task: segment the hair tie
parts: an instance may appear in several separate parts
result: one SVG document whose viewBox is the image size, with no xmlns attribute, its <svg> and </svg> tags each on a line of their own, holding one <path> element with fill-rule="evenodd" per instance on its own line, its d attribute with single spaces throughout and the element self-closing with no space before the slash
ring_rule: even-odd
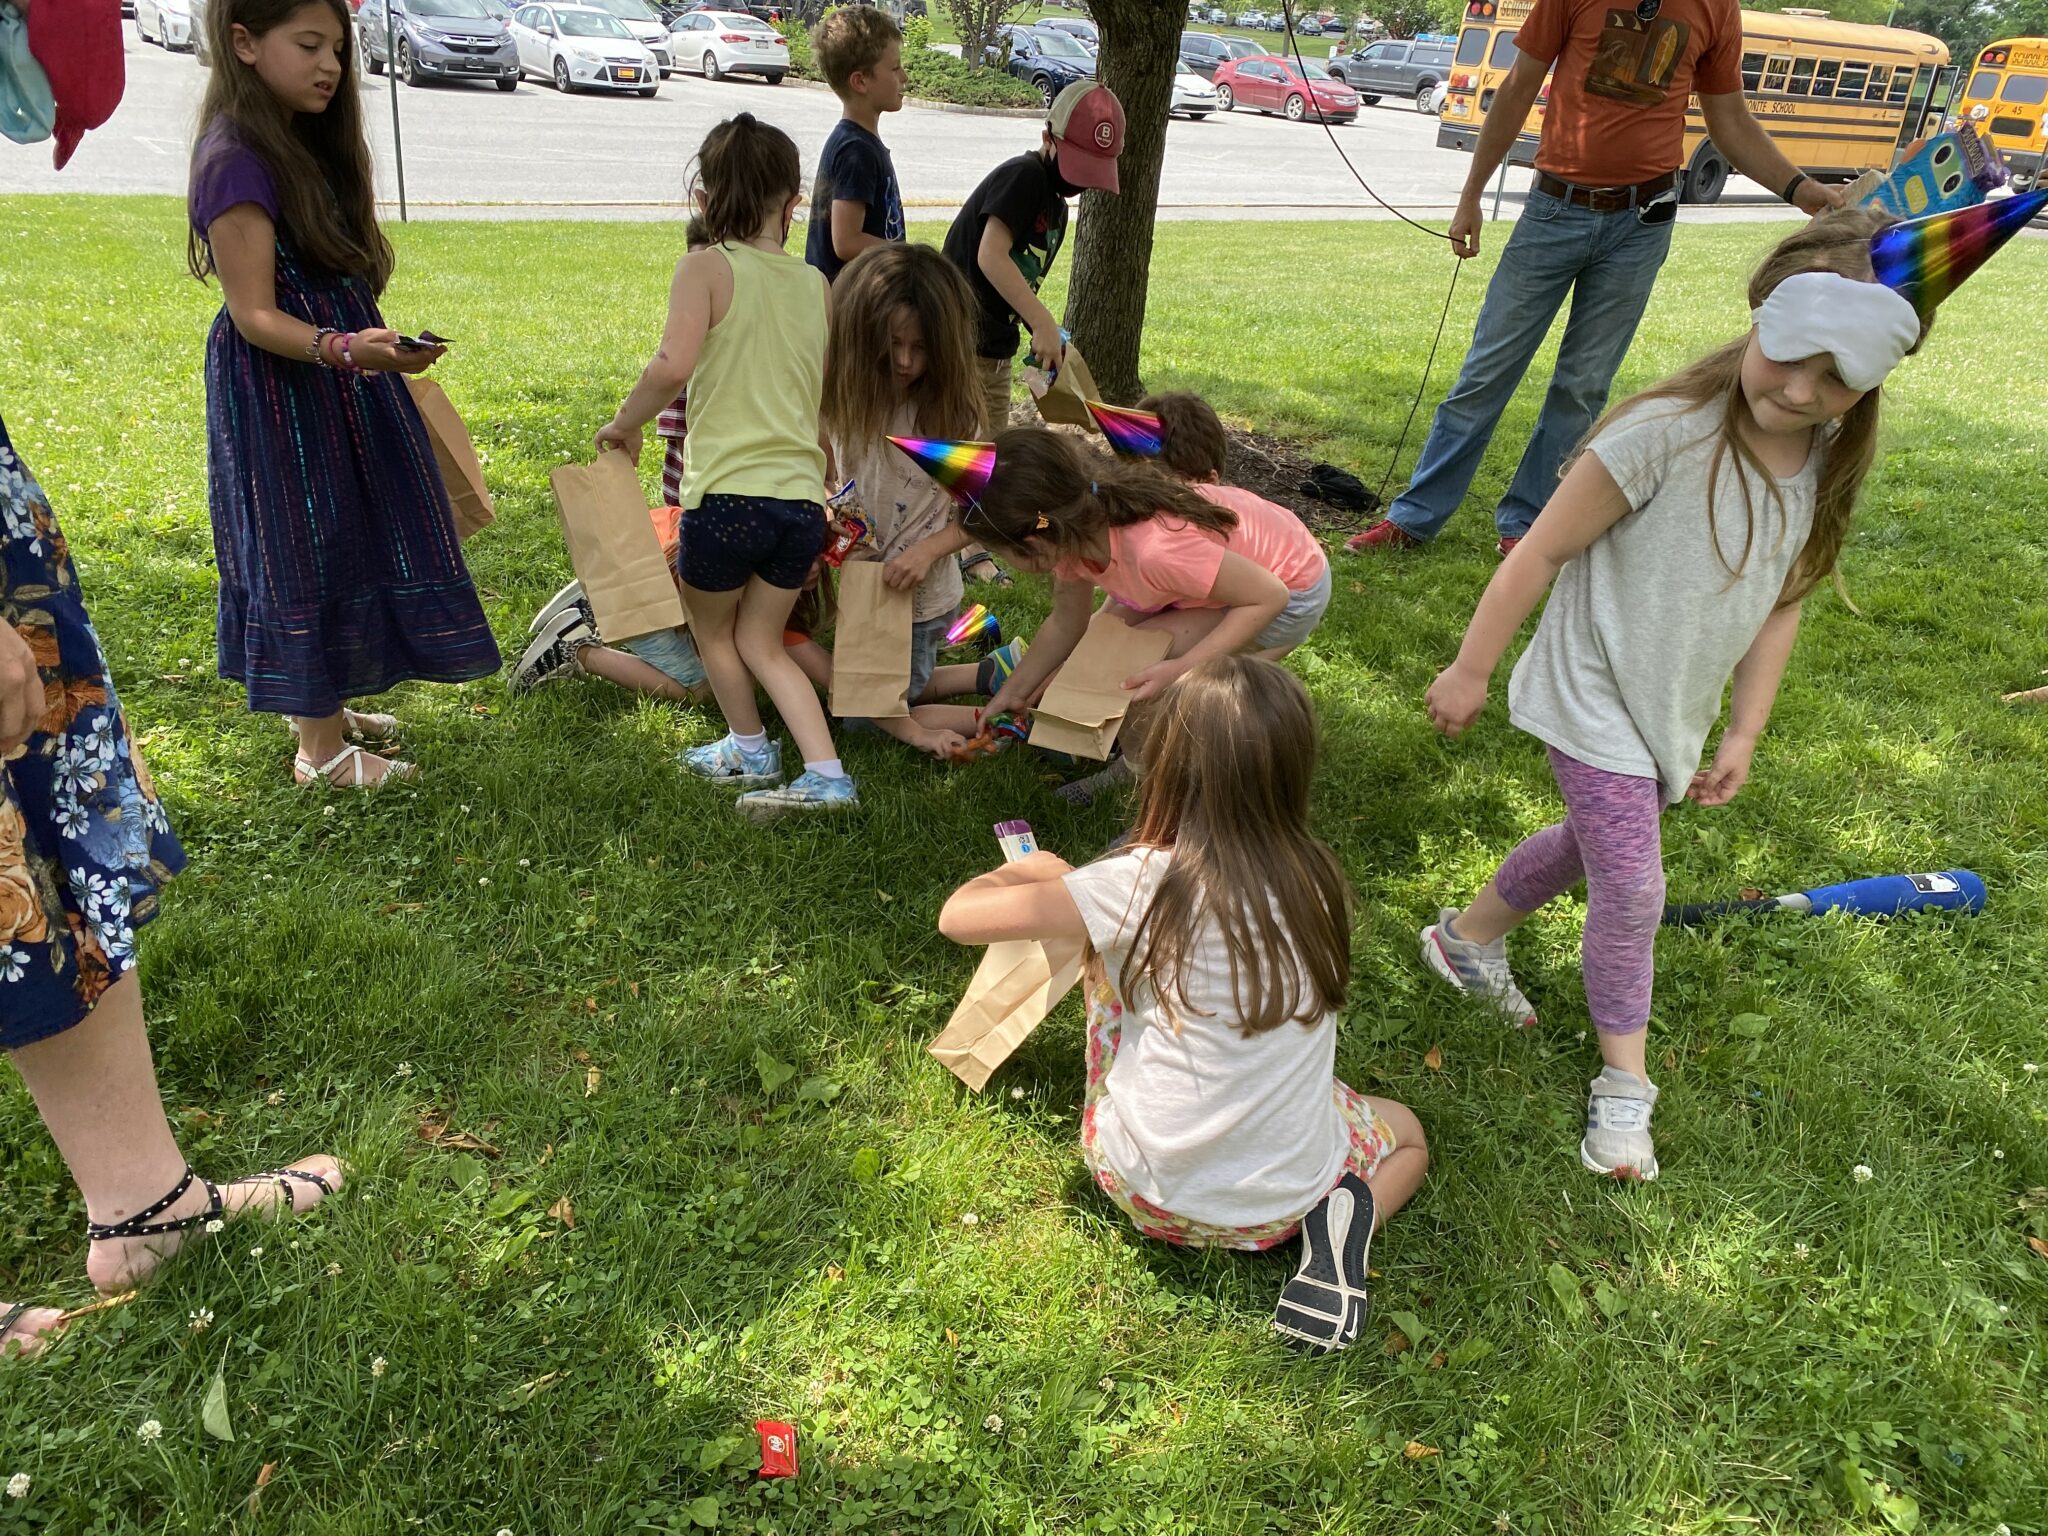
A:
<svg viewBox="0 0 2048 1536">
<path fill-rule="evenodd" d="M 756 119 L 750 111 L 743 111 L 735 115 L 733 120 L 736 125 L 743 125 L 750 128 L 756 125 Z"/>
<path fill-rule="evenodd" d="M 1099 496 L 1099 487 L 1097 482 L 1091 479 L 1089 488 L 1091 496 Z"/>
</svg>

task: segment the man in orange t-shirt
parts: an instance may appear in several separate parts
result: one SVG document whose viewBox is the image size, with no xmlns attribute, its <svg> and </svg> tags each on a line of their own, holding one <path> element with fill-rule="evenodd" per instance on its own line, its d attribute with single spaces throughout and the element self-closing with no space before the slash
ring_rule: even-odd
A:
<svg viewBox="0 0 2048 1536">
<path fill-rule="evenodd" d="M 1518 56 L 1487 113 L 1450 232 L 1453 252 L 1465 259 L 1478 253 L 1482 193 L 1512 146 L 1545 81 L 1552 74 L 1532 189 L 1491 282 L 1461 374 L 1436 415 L 1411 482 L 1383 519 L 1349 541 L 1353 550 L 1412 546 L 1435 538 L 1467 492 L 1498 421 L 1569 294 L 1571 310 L 1537 426 L 1495 515 L 1502 556 L 1526 533 L 1557 484 L 1561 463 L 1602 410 L 1667 253 L 1679 195 L 1687 98 L 1696 91 L 1713 145 L 1737 169 L 1810 214 L 1838 205 L 1841 196 L 1799 173 L 1748 111 L 1740 79 L 1741 23 L 1737 0 L 1539 0 L 1517 35 Z"/>
</svg>

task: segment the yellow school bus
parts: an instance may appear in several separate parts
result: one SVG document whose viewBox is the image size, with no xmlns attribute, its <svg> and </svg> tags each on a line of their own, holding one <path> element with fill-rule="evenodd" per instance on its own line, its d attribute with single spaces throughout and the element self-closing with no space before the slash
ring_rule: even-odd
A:
<svg viewBox="0 0 2048 1536">
<path fill-rule="evenodd" d="M 1833 21 L 1819 11 L 1743 12 L 1742 84 L 1749 106 L 1791 161 L 1815 179 L 1846 182 L 1867 169 L 1890 170 L 1898 151 L 1937 122 L 1955 84 L 1947 46 L 1934 36 L 1893 28 Z M 1438 135 L 1438 146 L 1471 151 L 1500 83 L 1517 58 L 1514 39 L 1534 0 L 1470 0 L 1452 65 Z M 1730 174 L 1729 163 L 1709 140 L 1695 95 L 1687 106 L 1682 193 L 1687 202 L 1712 203 L 1720 197 Z M 1548 82 L 1508 157 L 1511 164 L 1533 164 L 1549 92 Z"/>
<path fill-rule="evenodd" d="M 2048 38 L 2012 38 L 1991 43 L 1981 52 L 1956 108 L 2001 153 L 2022 187 L 2037 182 L 2048 141 L 2048 116 L 2044 116 L 2044 102 L 2048 102 Z"/>
</svg>

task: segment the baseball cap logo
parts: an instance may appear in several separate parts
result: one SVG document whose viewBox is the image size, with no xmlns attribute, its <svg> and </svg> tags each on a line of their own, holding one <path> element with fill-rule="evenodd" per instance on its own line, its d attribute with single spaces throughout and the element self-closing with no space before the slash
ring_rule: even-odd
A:
<svg viewBox="0 0 2048 1536">
<path fill-rule="evenodd" d="M 1106 120 L 1097 124 L 1093 134 L 1098 148 L 1106 151 L 1112 146 L 1114 138 L 1114 126 Z"/>
</svg>

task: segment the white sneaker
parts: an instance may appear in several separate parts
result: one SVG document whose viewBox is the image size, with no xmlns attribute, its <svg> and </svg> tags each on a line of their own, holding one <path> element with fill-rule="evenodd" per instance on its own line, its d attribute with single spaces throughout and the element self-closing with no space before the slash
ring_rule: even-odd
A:
<svg viewBox="0 0 2048 1536">
<path fill-rule="evenodd" d="M 1426 964 L 1438 975 L 1468 995 L 1492 1000 L 1504 1019 L 1515 1028 L 1532 1028 L 1538 1023 L 1533 1008 L 1512 977 L 1507 964 L 1504 938 L 1485 946 L 1460 939 L 1448 930 L 1458 914 L 1455 909 L 1441 909 L 1438 922 L 1423 929 L 1420 936 L 1421 952 Z"/>
<path fill-rule="evenodd" d="M 1652 1113 L 1659 1091 L 1655 1085 L 1619 1068 L 1607 1065 L 1590 1086 L 1586 1133 L 1579 1148 L 1582 1164 L 1588 1171 L 1627 1180 L 1646 1182 L 1656 1180 L 1659 1171 L 1650 1129 Z"/>
<path fill-rule="evenodd" d="M 572 580 L 556 592 L 551 598 L 534 616 L 529 624 L 529 634 L 538 634 L 544 627 L 549 626 L 563 613 L 582 604 L 584 597 L 584 590 L 580 580 Z"/>
</svg>

